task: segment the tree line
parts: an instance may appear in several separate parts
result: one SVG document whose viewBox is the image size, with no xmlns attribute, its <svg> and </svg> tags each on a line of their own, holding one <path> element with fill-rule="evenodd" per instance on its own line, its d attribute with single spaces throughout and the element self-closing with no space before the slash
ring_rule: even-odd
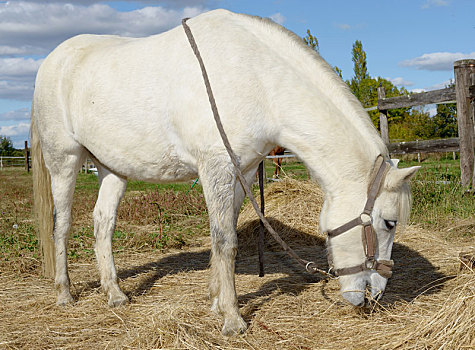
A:
<svg viewBox="0 0 475 350">
<path fill-rule="evenodd" d="M 389 110 L 387 116 L 388 118 L 389 138 L 394 141 L 410 141 L 420 139 L 436 139 L 456 137 L 458 132 L 457 128 L 456 103 L 438 104 L 436 113 L 433 117 L 421 107 L 402 108 Z M 353 76 L 350 80 L 346 80 L 347 85 L 365 108 L 373 107 L 377 105 L 378 95 L 377 90 L 379 86 L 383 86 L 387 97 L 393 97 L 413 94 L 403 87 L 398 88 L 390 81 L 381 77 L 373 77 L 369 74 L 367 64 L 367 57 L 361 41 L 357 40 L 353 45 L 351 53 L 353 64 Z M 319 44 L 317 38 L 307 29 L 307 34 L 303 39 L 306 44 L 319 53 Z M 377 110 L 368 112 L 368 113 L 375 127 L 379 129 L 379 114 Z M 337 74 L 342 78 L 342 71 L 337 67 L 333 67 Z M 452 81 L 447 87 L 455 86 Z"/>
<path fill-rule="evenodd" d="M 9 137 L 0 135 L 0 156 L 24 156 L 24 150 L 16 149 L 13 147 L 13 143 Z"/>
</svg>

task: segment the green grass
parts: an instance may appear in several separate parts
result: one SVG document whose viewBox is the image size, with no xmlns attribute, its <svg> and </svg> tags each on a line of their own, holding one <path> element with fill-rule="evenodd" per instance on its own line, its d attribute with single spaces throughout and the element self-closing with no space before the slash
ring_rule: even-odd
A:
<svg viewBox="0 0 475 350">
<path fill-rule="evenodd" d="M 296 161 L 292 158 L 284 158 L 281 167 L 281 176 L 289 176 L 296 179 L 302 180 L 306 180 L 310 178 L 308 172 L 303 163 Z M 265 159 L 265 170 L 267 178 L 272 178 L 274 173 L 275 167 L 274 163 L 269 159 Z"/>
<path fill-rule="evenodd" d="M 412 181 L 411 186 L 413 197 L 412 215 L 411 223 L 418 223 L 425 227 L 439 229 L 447 229 L 454 226 L 456 222 L 473 220 L 475 211 L 475 198 L 473 194 L 467 193 L 461 184 L 460 165 L 459 160 L 445 159 L 435 160 L 428 159 L 421 163 L 413 162 L 401 162 L 399 167 L 404 167 L 418 165 L 422 167 Z M 472 226 L 472 231 L 468 230 L 463 234 L 474 235 L 474 231 Z"/>
<path fill-rule="evenodd" d="M 196 236 L 208 235 L 208 218 L 201 186 L 197 185 L 191 188 L 192 184 L 152 184 L 139 181 L 128 181 L 126 192 L 118 210 L 118 219 L 113 238 L 114 252 L 136 249 L 165 250 L 172 247 L 178 248 L 188 245 Z M 0 173 L 0 270 L 3 263 L 21 270 L 38 269 L 41 265 L 39 261 L 40 257 L 36 235 L 36 221 L 33 214 L 32 195 L 32 175 L 20 168 L 4 168 Z M 78 174 L 72 212 L 73 224 L 70 234 L 68 256 L 72 260 L 94 258 L 94 232 L 92 215 L 98 192 L 98 178 L 92 174 Z"/>
</svg>

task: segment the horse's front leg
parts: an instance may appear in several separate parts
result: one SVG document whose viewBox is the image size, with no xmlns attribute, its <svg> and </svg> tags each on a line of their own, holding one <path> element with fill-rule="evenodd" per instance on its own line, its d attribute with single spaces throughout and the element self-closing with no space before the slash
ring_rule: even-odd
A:
<svg viewBox="0 0 475 350">
<path fill-rule="evenodd" d="M 215 157 L 206 160 L 200 167 L 200 176 L 208 209 L 210 221 L 210 230 L 212 246 L 211 257 L 211 267 L 210 296 L 212 304 L 212 310 L 224 316 L 224 325 L 221 332 L 225 335 L 231 335 L 244 332 L 247 326 L 240 313 L 235 288 L 235 258 L 237 250 L 236 217 L 236 208 L 237 204 L 235 196 L 236 179 L 233 167 L 229 162 L 229 158 L 223 157 Z M 242 204 L 242 194 L 240 200 Z"/>
</svg>

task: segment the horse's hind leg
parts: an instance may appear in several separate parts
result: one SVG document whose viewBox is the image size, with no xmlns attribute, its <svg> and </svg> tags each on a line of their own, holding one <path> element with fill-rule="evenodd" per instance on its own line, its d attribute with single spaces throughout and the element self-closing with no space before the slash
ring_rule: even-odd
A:
<svg viewBox="0 0 475 350">
<path fill-rule="evenodd" d="M 55 157 L 56 161 L 51 161 L 53 157 L 50 158 L 50 163 L 51 187 L 54 204 L 54 226 L 53 233 L 55 245 L 55 258 L 56 264 L 55 283 L 55 287 L 57 291 L 57 305 L 64 305 L 72 302 L 73 299 L 70 293 L 70 281 L 68 273 L 67 258 L 67 247 L 71 222 L 71 210 L 76 179 L 84 153 L 79 151 L 77 154 L 63 155 Z"/>
<path fill-rule="evenodd" d="M 208 159 L 200 165 L 200 176 L 208 209 L 210 221 L 210 230 L 212 243 L 210 295 L 212 303 L 212 309 L 222 314 L 224 318 L 223 334 L 229 335 L 243 332 L 248 327 L 242 318 L 238 307 L 234 276 L 235 266 L 235 258 L 237 250 L 236 220 L 235 209 L 235 191 L 236 181 L 233 168 L 227 157 L 215 157 Z"/>
<path fill-rule="evenodd" d="M 94 234 L 96 238 L 96 242 L 95 251 L 101 278 L 101 284 L 105 292 L 108 296 L 108 302 L 109 306 L 117 306 L 127 303 L 128 299 L 126 295 L 121 291 L 118 282 L 117 275 L 112 252 L 112 237 L 115 226 L 117 212 L 117 208 L 126 188 L 126 180 L 112 173 L 101 165 L 97 165 L 98 170 L 100 187 L 98 197 L 93 214 L 94 220 Z"/>
</svg>

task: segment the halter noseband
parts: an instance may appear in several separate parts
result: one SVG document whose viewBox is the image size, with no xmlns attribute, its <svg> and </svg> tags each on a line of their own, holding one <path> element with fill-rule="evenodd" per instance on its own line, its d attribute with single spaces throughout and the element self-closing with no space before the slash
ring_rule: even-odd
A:
<svg viewBox="0 0 475 350">
<path fill-rule="evenodd" d="M 369 187 L 367 200 L 363 212 L 356 218 L 332 230 L 327 231 L 328 239 L 333 238 L 357 226 L 362 225 L 362 241 L 366 257 L 365 261 L 361 264 L 350 267 L 335 269 L 332 266 L 331 255 L 329 250 L 329 255 L 330 269 L 334 275 L 339 276 L 354 274 L 368 270 L 373 270 L 377 272 L 383 277 L 388 278 L 392 276 L 392 268 L 394 264 L 392 260 L 375 260 L 377 240 L 375 231 L 371 221 L 371 215 L 377 195 L 378 195 L 384 179 L 391 165 L 384 161 L 381 155 L 376 159 L 373 172 L 377 170 L 376 174 L 374 175 Z"/>
</svg>

